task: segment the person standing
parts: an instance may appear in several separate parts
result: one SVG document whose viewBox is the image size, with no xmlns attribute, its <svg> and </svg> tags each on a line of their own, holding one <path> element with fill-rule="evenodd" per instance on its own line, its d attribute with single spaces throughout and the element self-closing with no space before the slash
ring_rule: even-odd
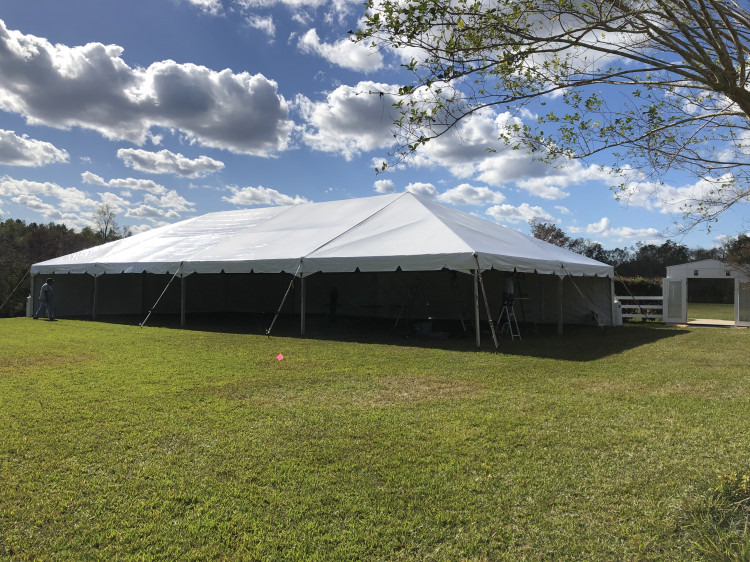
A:
<svg viewBox="0 0 750 562">
<path fill-rule="evenodd" d="M 506 280 L 505 288 L 503 292 L 503 306 L 508 305 L 512 306 L 515 298 L 516 288 L 515 284 L 516 280 L 516 272 L 514 271 L 509 274 Z"/>
<path fill-rule="evenodd" d="M 39 315 L 44 307 L 47 316 L 50 321 L 54 321 L 53 290 L 52 285 L 54 281 L 52 278 L 48 278 L 41 288 L 40 293 L 40 304 L 33 318 L 38 319 Z"/>
</svg>

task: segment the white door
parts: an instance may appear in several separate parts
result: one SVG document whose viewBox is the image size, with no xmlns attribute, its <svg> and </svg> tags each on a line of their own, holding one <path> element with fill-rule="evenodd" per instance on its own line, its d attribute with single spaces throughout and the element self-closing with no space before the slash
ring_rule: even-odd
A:
<svg viewBox="0 0 750 562">
<path fill-rule="evenodd" d="M 687 323 L 687 300 L 686 279 L 679 279 L 665 278 L 663 281 L 663 321 L 669 323 Z"/>
<path fill-rule="evenodd" d="M 735 279 L 735 324 L 738 326 L 750 326 L 750 281 L 743 281 L 739 279 Z"/>
</svg>

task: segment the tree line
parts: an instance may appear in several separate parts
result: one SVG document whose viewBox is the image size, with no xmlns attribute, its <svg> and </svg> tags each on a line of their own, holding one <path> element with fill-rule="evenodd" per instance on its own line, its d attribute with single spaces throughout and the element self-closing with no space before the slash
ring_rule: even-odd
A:
<svg viewBox="0 0 750 562">
<path fill-rule="evenodd" d="M 720 246 L 708 249 L 700 248 L 691 248 L 668 239 L 661 244 L 645 243 L 638 243 L 631 247 L 606 249 L 599 243 L 579 237 L 575 238 L 567 235 L 562 229 L 551 223 L 544 222 L 538 219 L 529 220 L 532 236 L 596 260 L 614 266 L 617 277 L 639 277 L 647 279 L 659 279 L 665 276 L 667 267 L 684 263 L 709 259 L 716 259 L 750 274 L 750 236 L 743 234 L 726 239 Z"/>
<path fill-rule="evenodd" d="M 16 316 L 25 314 L 25 306 L 30 284 L 28 273 L 32 264 L 62 256 L 118 239 L 130 235 L 129 229 L 120 229 L 116 222 L 114 213 L 108 205 L 102 205 L 97 211 L 93 218 L 96 229 L 89 227 L 76 231 L 64 225 L 52 223 L 45 224 L 29 223 L 16 219 L 8 219 L 0 223 L 0 316 Z"/>
</svg>

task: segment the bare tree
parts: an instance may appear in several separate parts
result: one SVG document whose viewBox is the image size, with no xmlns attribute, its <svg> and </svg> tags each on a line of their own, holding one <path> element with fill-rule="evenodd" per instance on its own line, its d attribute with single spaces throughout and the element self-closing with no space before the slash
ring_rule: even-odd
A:
<svg viewBox="0 0 750 562">
<path fill-rule="evenodd" d="M 446 134 L 465 118 L 489 107 L 519 115 L 523 108 L 532 107 L 539 118 L 534 123 L 512 120 L 501 137 L 514 148 L 527 148 L 539 158 L 555 163 L 561 158 L 605 157 L 615 172 L 636 171 L 641 180 L 660 181 L 669 170 L 679 169 L 699 178 L 703 187 L 698 195 L 682 202 L 687 227 L 712 222 L 725 210 L 750 197 L 750 11 L 730 0 L 368 0 L 364 26 L 354 34 L 355 40 L 416 53 L 406 68 L 413 72 L 411 81 L 392 94 L 398 96 L 398 145 L 392 156 L 406 158 L 428 141 Z M 622 181 L 618 188 L 632 188 L 634 184 Z"/>
<path fill-rule="evenodd" d="M 115 219 L 116 214 L 109 204 L 101 204 L 93 216 L 94 222 L 97 228 L 97 232 L 104 242 L 121 238 L 120 232 L 120 228 Z"/>
</svg>

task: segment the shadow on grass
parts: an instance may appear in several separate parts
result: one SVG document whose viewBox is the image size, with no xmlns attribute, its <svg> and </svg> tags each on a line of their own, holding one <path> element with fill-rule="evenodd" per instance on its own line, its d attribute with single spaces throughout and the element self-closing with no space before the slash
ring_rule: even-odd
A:
<svg viewBox="0 0 750 562">
<path fill-rule="evenodd" d="M 311 340 L 364 343 L 371 344 L 405 346 L 466 352 L 495 353 L 495 347 L 487 324 L 481 325 L 481 347 L 477 350 L 473 326 L 463 325 L 458 321 L 434 321 L 429 335 L 417 334 L 414 321 L 396 323 L 394 319 L 342 317 L 332 323 L 327 316 L 309 316 L 306 320 L 306 335 L 300 335 L 300 320 L 298 315 L 282 315 L 275 321 L 270 338 L 303 338 Z M 521 339 L 511 339 L 510 334 L 498 334 L 498 352 L 503 354 L 574 361 L 590 361 L 661 340 L 689 333 L 689 329 L 667 326 L 660 323 L 633 323 L 624 327 L 600 329 L 594 326 L 565 325 L 563 335 L 557 334 L 557 325 L 521 326 Z M 265 335 L 274 320 L 272 314 L 190 314 L 185 330 L 236 334 Z M 179 315 L 152 315 L 146 326 L 170 329 L 181 329 Z M 133 316 L 109 316 L 96 319 L 101 322 L 138 326 L 144 318 Z"/>
</svg>

